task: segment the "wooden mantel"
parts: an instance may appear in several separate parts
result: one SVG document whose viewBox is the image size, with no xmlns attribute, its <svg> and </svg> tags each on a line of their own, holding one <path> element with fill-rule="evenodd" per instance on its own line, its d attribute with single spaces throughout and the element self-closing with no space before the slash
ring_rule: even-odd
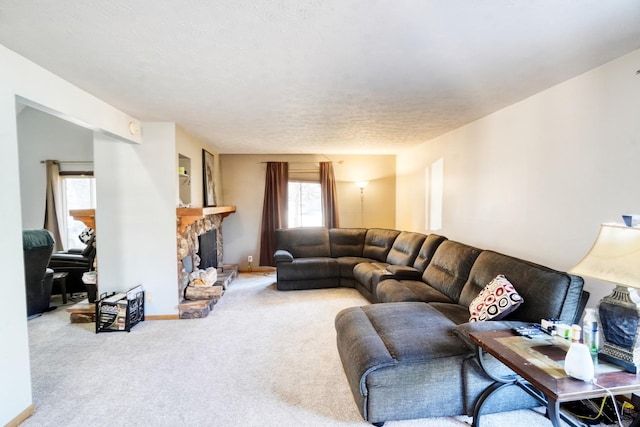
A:
<svg viewBox="0 0 640 427">
<path fill-rule="evenodd" d="M 201 219 L 208 215 L 212 215 L 217 214 L 222 216 L 223 218 L 235 212 L 236 212 L 236 206 L 219 206 L 215 207 L 208 207 L 204 208 L 200 207 L 188 208 L 177 208 L 176 210 L 178 230 L 182 234 L 185 229 L 199 219 Z"/>
<path fill-rule="evenodd" d="M 95 209 L 77 209 L 69 211 L 70 215 L 76 220 L 83 222 L 86 226 L 91 228 L 95 230 Z"/>
<path fill-rule="evenodd" d="M 236 212 L 236 206 L 217 206 L 219 207 L 180 208 L 176 208 L 177 222 L 179 233 L 183 233 L 185 228 L 194 223 L 196 220 L 201 219 L 208 215 L 218 214 L 222 216 L 223 218 L 235 212 Z M 95 209 L 78 209 L 69 211 L 73 218 L 82 222 L 88 227 L 95 229 Z"/>
</svg>

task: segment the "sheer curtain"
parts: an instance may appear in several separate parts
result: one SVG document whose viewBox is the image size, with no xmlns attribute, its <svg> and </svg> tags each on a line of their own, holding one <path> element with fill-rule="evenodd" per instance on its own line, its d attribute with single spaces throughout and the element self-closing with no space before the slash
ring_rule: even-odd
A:
<svg viewBox="0 0 640 427">
<path fill-rule="evenodd" d="M 265 266 L 275 266 L 274 254 L 275 248 L 275 230 L 279 228 L 287 228 L 287 222 L 288 180 L 288 162 L 267 162 L 266 178 L 265 187 L 261 232 L 260 255 L 260 265 Z"/>
<path fill-rule="evenodd" d="M 321 195 L 321 199 L 323 218 L 325 227 L 330 228 L 334 228 L 339 227 L 338 213 L 337 196 L 336 186 L 332 162 L 320 162 L 320 175 Z"/>
<path fill-rule="evenodd" d="M 44 228 L 51 232 L 55 241 L 54 251 L 63 251 L 66 241 L 61 237 L 67 235 L 63 214 L 63 200 L 61 190 L 61 181 L 59 171 L 59 166 L 57 162 L 53 160 L 46 160 L 46 202 L 45 211 Z"/>
</svg>

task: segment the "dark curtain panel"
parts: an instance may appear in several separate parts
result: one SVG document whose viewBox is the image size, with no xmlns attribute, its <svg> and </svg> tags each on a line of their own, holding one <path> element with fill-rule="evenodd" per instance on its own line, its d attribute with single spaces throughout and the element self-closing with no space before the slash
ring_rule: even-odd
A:
<svg viewBox="0 0 640 427">
<path fill-rule="evenodd" d="M 275 250 L 275 230 L 279 228 L 287 228 L 288 174 L 288 162 L 267 162 L 266 178 L 265 187 L 261 232 L 260 253 L 260 265 L 265 266 L 275 266 L 274 254 Z"/>
<path fill-rule="evenodd" d="M 320 173 L 321 195 L 321 199 L 324 225 L 328 228 L 335 228 L 339 227 L 337 197 L 336 185 L 335 180 L 332 162 L 320 162 Z"/>
</svg>

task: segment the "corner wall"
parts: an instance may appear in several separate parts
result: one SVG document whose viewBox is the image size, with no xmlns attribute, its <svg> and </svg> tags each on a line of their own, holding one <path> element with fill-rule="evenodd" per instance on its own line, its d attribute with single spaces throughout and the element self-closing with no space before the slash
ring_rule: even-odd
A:
<svg viewBox="0 0 640 427">
<path fill-rule="evenodd" d="M 627 55 L 450 133 L 397 155 L 397 228 L 426 232 L 428 188 L 425 184 L 425 170 L 438 159 L 444 159 L 443 227 L 435 232 L 456 240 L 531 260 L 561 270 L 568 270 L 582 259 L 593 243 L 601 223 L 621 220 L 620 214 L 640 212 L 638 185 L 640 181 L 640 77 L 635 73 L 640 67 L 640 50 Z M 593 308 L 613 287 L 586 279 L 586 289 L 593 292 L 588 304 Z"/>
<path fill-rule="evenodd" d="M 175 123 L 143 123 L 143 144 L 128 144 L 96 133 L 94 137 L 95 169 L 97 201 L 96 216 L 96 228 L 98 255 L 98 292 L 122 291 L 142 283 L 145 293 L 145 316 L 178 314 L 176 247 L 176 210 Z"/>
<path fill-rule="evenodd" d="M 31 379 L 29 356 L 24 275 L 21 232 L 22 228 L 18 144 L 16 117 L 16 101 L 17 97 L 27 104 L 45 109 L 76 120 L 95 130 L 101 130 L 120 140 L 140 141 L 136 136 L 129 137 L 128 123 L 136 120 L 63 80 L 51 73 L 0 45 L 0 134 L 0 156 L 4 163 L 0 171 L 0 180 L 3 184 L 3 204 L 5 208 L 0 210 L 0 220 L 3 225 L 3 243 L 0 247 L 0 266 L 4 272 L 3 285 L 4 298 L 17 303 L 6 305 L 0 312 L 0 339 L 2 346 L 0 363 L 0 425 L 5 425 L 20 416 L 28 416 L 32 408 Z"/>
</svg>

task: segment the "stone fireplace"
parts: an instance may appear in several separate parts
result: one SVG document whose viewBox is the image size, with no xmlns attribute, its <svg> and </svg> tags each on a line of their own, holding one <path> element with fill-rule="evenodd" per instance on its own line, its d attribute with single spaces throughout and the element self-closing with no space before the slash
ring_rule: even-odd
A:
<svg viewBox="0 0 640 427">
<path fill-rule="evenodd" d="M 224 289 L 237 275 L 238 267 L 234 265 L 223 264 L 223 239 L 221 225 L 224 218 L 235 211 L 235 206 L 222 206 L 224 207 L 201 208 L 177 208 L 177 259 L 179 276 L 177 289 L 179 294 L 179 318 L 195 318 L 206 317 L 220 297 Z M 213 288 L 202 289 L 195 301 L 188 291 L 190 272 L 207 268 L 210 264 L 218 269 L 217 280 Z M 203 258 L 206 265 L 200 265 Z M 190 296 L 189 300 L 185 299 L 185 295 Z"/>
</svg>

